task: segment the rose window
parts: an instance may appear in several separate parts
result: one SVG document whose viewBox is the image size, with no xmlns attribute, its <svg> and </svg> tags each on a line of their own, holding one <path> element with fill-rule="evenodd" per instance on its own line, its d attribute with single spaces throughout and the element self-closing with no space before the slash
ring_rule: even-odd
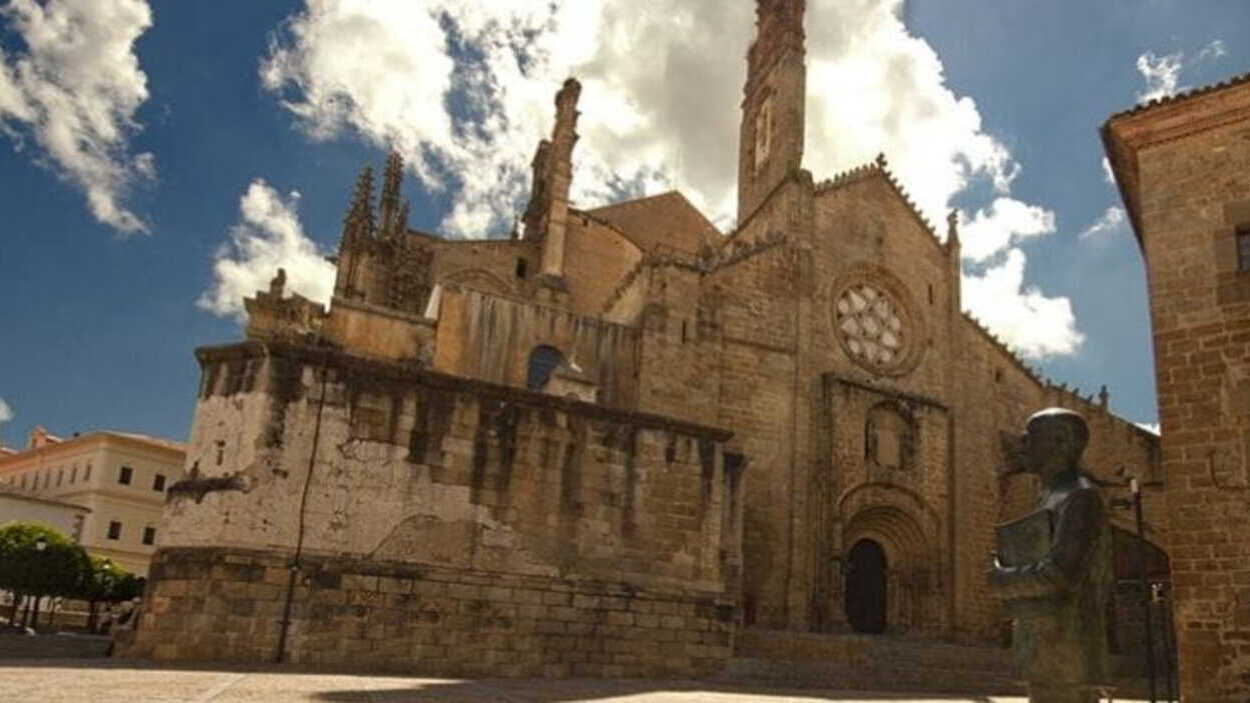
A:
<svg viewBox="0 0 1250 703">
<path fill-rule="evenodd" d="M 903 355 L 905 346 L 905 332 L 903 323 L 893 299 L 869 284 L 859 284 L 849 288 L 842 293 L 836 304 L 836 325 L 849 353 L 856 361 L 877 367 L 893 365 Z"/>
</svg>

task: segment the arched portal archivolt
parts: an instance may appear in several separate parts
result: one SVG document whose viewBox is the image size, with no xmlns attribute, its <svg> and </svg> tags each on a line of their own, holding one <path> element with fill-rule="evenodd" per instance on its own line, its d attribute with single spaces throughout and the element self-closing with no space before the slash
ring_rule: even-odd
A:
<svg viewBox="0 0 1250 703">
<path fill-rule="evenodd" d="M 837 556 L 843 565 L 849 564 L 850 550 L 867 539 L 881 546 L 887 566 L 886 583 L 886 633 L 938 634 L 942 629 L 942 585 L 939 578 L 943 563 L 942 546 L 938 538 L 941 526 L 936 514 L 920 496 L 904 488 L 884 483 L 862 484 L 844 495 L 840 503 L 840 514 L 844 516 L 841 540 L 843 553 Z M 841 611 L 849 607 L 844 601 Z"/>
</svg>

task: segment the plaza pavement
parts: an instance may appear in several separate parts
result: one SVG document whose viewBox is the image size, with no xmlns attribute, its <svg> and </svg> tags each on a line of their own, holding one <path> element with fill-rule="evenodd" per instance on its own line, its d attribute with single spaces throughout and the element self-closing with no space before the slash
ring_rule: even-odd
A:
<svg viewBox="0 0 1250 703">
<path fill-rule="evenodd" d="M 889 694 L 812 689 L 787 689 L 738 683 L 642 680 L 468 680 L 414 678 L 401 676 L 317 673 L 286 667 L 179 666 L 107 659 L 40 660 L 36 659 L 0 659 L 0 703 L 144 703 L 149 701 L 233 703 L 237 702 L 398 703 L 416 702 L 557 703 L 584 701 L 608 703 L 813 703 L 824 701 L 839 703 L 1028 703 L 1024 697 L 1010 696 Z"/>
</svg>

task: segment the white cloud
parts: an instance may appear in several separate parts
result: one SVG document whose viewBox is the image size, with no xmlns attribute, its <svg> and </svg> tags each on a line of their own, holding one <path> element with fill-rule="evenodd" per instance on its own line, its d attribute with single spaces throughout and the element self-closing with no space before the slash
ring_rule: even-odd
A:
<svg viewBox="0 0 1250 703">
<path fill-rule="evenodd" d="M 1177 94 L 1188 90 L 1188 86 L 1181 84 L 1181 73 L 1185 67 L 1194 65 L 1206 61 L 1219 59 L 1228 53 L 1223 40 L 1216 39 L 1206 45 L 1187 62 L 1183 51 L 1161 56 L 1149 51 L 1139 56 L 1136 62 L 1136 66 L 1145 83 L 1144 89 L 1137 94 L 1138 101 L 1143 103 Z"/>
<path fill-rule="evenodd" d="M 1126 213 L 1124 209 L 1118 206 L 1109 206 L 1100 218 L 1079 234 L 1079 239 L 1084 239 L 1095 236 L 1118 229 L 1126 221 Z"/>
<path fill-rule="evenodd" d="M 1217 39 L 1210 42 L 1199 51 L 1194 60 L 1195 62 L 1207 60 L 1215 60 L 1221 58 L 1227 54 L 1226 44 L 1221 40 Z"/>
<path fill-rule="evenodd" d="M 1070 301 L 1066 298 L 1048 298 L 1024 282 L 1025 256 L 1018 248 L 1007 250 L 1003 264 L 988 269 L 981 275 L 964 275 L 963 291 L 966 309 L 1024 357 L 1036 359 L 1075 353 L 1085 336 L 1078 330 Z"/>
<path fill-rule="evenodd" d="M 305 235 L 297 213 L 298 191 L 284 196 L 261 179 L 254 179 L 240 200 L 240 222 L 231 231 L 231 241 L 219 249 L 216 255 L 213 287 L 197 300 L 198 306 L 220 316 L 232 316 L 240 320 L 244 319 L 243 299 L 267 288 L 279 268 L 286 269 L 286 288 L 317 302 L 328 303 L 333 291 L 335 270 L 314 242 Z"/>
<path fill-rule="evenodd" d="M 505 231 L 527 196 L 533 148 L 552 129 L 554 92 L 568 75 L 576 75 L 583 84 L 573 189 L 573 202 L 584 208 L 619 198 L 678 188 L 723 228 L 735 219 L 739 107 L 746 66 L 742 56 L 754 33 L 753 3 L 716 0 L 486 1 L 452 0 L 305 0 L 304 7 L 282 26 L 260 66 L 260 79 L 314 140 L 356 134 L 379 146 L 398 148 L 427 190 L 448 190 L 453 204 L 441 227 L 451 233 L 475 238 Z M 985 131 L 975 101 L 946 87 L 943 64 L 925 40 L 910 34 L 900 18 L 904 0 L 811 0 L 807 13 L 808 93 L 805 165 L 819 180 L 886 154 L 895 173 L 928 219 L 942 223 L 953 198 L 978 181 L 992 186 L 994 197 L 970 220 L 969 257 L 987 258 L 1017 240 L 1055 231 L 1053 213 L 1011 198 L 1011 185 L 1021 169 L 1004 144 Z"/>
<path fill-rule="evenodd" d="M 1176 94 L 1178 90 L 1180 75 L 1183 65 L 1183 51 L 1162 56 L 1158 56 L 1152 52 L 1147 52 L 1138 57 L 1136 64 L 1137 69 L 1145 82 L 1145 88 L 1137 94 L 1137 99 L 1142 103 Z"/>
<path fill-rule="evenodd" d="M 1103 172 L 1105 182 L 1111 185 L 1116 185 L 1116 179 L 1108 158 L 1104 156 L 1101 161 L 1101 165 Z"/>
<path fill-rule="evenodd" d="M 1030 205 L 1008 197 L 998 197 L 987 207 L 976 212 L 972 219 L 961 223 L 959 229 L 962 257 L 976 261 L 984 261 L 1023 239 L 1053 233 L 1055 229 L 1055 217 L 1053 213 L 1041 207 Z"/>
<path fill-rule="evenodd" d="M 1161 435 L 1161 428 L 1160 423 L 1156 422 L 1152 423 L 1140 422 L 1135 422 L 1134 424 L 1144 430 L 1156 435 Z"/>
<path fill-rule="evenodd" d="M 12 0 L 0 10 L 0 16 L 10 21 L 27 48 L 10 57 L 0 50 L 0 130 L 23 148 L 23 139 L 28 133 L 42 150 L 35 158 L 84 191 L 93 217 L 123 233 L 147 232 L 148 224 L 121 203 L 133 183 L 155 177 L 154 159 L 150 153 L 130 155 L 127 138 L 139 128 L 133 117 L 148 96 L 146 80 L 133 49 L 136 39 L 153 24 L 147 0 L 111 0 L 104 2 L 73 0 Z"/>
<path fill-rule="evenodd" d="M 15 417 L 15 413 L 10 405 L 2 398 L 0 398 L 0 424 L 2 424 L 10 421 Z"/>
</svg>

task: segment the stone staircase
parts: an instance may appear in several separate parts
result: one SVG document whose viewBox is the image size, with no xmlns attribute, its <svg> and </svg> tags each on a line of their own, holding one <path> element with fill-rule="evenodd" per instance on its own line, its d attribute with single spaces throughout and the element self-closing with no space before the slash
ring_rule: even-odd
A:
<svg viewBox="0 0 1250 703">
<path fill-rule="evenodd" d="M 862 690 L 938 693 L 1024 694 L 1024 687 L 1014 676 L 1010 650 L 964 646 L 942 642 L 881 636 L 846 634 L 816 634 L 745 629 L 737 634 L 734 657 L 720 677 L 728 680 L 766 682 L 776 684 Z"/>
<path fill-rule="evenodd" d="M 857 690 L 994 695 L 1025 695 L 1024 684 L 1015 677 L 1012 655 L 1009 649 L 958 645 L 939 641 L 856 634 L 819 634 L 743 629 L 736 634 L 735 655 L 719 678 L 727 680 L 763 682 L 801 687 L 818 687 Z M 1146 699 L 1148 687 L 1141 662 L 1126 657 L 1112 656 L 1116 699 Z M 1155 683 L 1158 700 L 1166 700 L 1164 679 L 1162 673 Z"/>
<path fill-rule="evenodd" d="M 61 635 L 51 634 L 33 636 L 9 634 L 0 634 L 0 659 L 30 658 L 53 659 L 71 659 L 97 657 L 105 657 L 111 640 L 106 636 Z"/>
</svg>

